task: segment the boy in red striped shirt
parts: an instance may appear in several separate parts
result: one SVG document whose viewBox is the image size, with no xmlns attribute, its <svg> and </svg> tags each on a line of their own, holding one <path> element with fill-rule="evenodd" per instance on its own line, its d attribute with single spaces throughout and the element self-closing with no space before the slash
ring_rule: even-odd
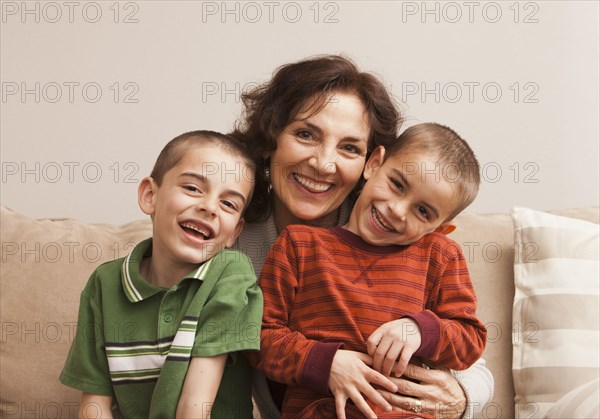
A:
<svg viewBox="0 0 600 419">
<path fill-rule="evenodd" d="M 287 385 L 281 417 L 307 417 L 324 414 L 326 404 L 343 419 L 347 398 L 355 403 L 350 407 L 372 418 L 392 408 L 374 386 L 394 392 L 399 388 L 387 378 L 391 374 L 400 377 L 410 360 L 441 368 L 466 369 L 480 357 L 485 347 L 486 327 L 476 318 L 476 298 L 460 246 L 444 235 L 454 229 L 450 221 L 474 200 L 480 183 L 478 162 L 471 147 L 450 128 L 431 123 L 417 125 L 406 130 L 392 146 L 376 148 L 367 162 L 364 171 L 365 182 L 346 226 L 329 228 L 294 225 L 283 230 L 266 259 L 260 279 L 265 301 L 259 367 L 272 380 Z M 387 413 L 386 417 L 400 414 Z"/>
</svg>

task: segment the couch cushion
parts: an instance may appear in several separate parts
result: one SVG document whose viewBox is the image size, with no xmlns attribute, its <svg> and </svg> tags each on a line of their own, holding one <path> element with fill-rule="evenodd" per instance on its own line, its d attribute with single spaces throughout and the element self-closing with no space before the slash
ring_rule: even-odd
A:
<svg viewBox="0 0 600 419">
<path fill-rule="evenodd" d="M 513 372 L 516 395 L 515 400 L 517 417 L 544 417 L 549 409 L 560 399 L 572 390 L 597 379 L 600 372 L 598 355 L 600 351 L 599 327 L 600 321 L 599 280 L 600 275 L 599 248 L 599 225 L 587 222 L 549 214 L 524 208 L 514 208 L 512 212 L 515 226 L 515 240 L 516 250 L 514 271 L 516 288 L 513 311 Z M 563 417 L 574 417 L 572 412 Z"/>
<path fill-rule="evenodd" d="M 513 242 L 512 222 L 509 213 L 493 214 L 480 214 L 462 213 L 456 219 L 457 229 L 449 236 L 460 245 L 467 260 L 470 274 L 478 300 L 477 314 L 488 329 L 488 340 L 483 356 L 486 361 L 486 365 L 492 372 L 495 387 L 493 400 L 485 406 L 479 406 L 480 413 L 475 417 L 503 417 L 508 418 L 514 416 L 514 394 L 511 371 L 511 339 L 510 335 L 511 323 L 511 314 L 510 310 L 514 293 L 512 270 L 514 253 L 512 246 Z"/>
<path fill-rule="evenodd" d="M 80 293 L 90 274 L 102 262 L 126 255 L 137 242 L 152 235 L 150 221 L 139 221 L 119 226 L 86 224 L 75 220 L 35 220 L 16 213 L 3 207 L 0 212 L 2 260 L 0 278 L 2 333 L 0 349 L 0 392 L 1 400 L 0 413 L 3 418 L 38 417 L 74 417 L 81 394 L 60 384 L 58 378 L 74 336 Z"/>
<path fill-rule="evenodd" d="M 550 408 L 546 414 L 546 418 L 550 419 L 559 418 L 600 418 L 600 379 L 597 379 L 580 386 L 572 390 L 560 399 Z"/>
</svg>

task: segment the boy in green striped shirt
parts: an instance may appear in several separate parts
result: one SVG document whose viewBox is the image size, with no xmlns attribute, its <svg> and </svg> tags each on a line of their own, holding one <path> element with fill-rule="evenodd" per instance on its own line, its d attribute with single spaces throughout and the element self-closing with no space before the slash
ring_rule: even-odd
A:
<svg viewBox="0 0 600 419">
<path fill-rule="evenodd" d="M 121 416 L 134 418 L 213 417 L 252 417 L 251 386 L 251 369 L 238 351 L 259 349 L 262 308 L 262 296 L 250 261 L 244 254 L 226 248 L 234 243 L 244 224 L 242 215 L 251 197 L 254 185 L 255 166 L 243 145 L 230 137 L 211 131 L 195 131 L 178 136 L 167 144 L 160 154 L 150 176 L 143 179 L 138 187 L 138 203 L 143 212 L 152 217 L 153 237 L 138 244 L 128 257 L 102 264 L 91 276 L 81 296 L 77 333 L 59 381 L 83 392 L 78 417 L 112 417 L 113 402 Z"/>
</svg>

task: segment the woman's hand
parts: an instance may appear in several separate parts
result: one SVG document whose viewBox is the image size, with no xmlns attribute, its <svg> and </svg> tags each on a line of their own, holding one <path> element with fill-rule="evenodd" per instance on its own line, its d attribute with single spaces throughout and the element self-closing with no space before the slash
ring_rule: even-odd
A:
<svg viewBox="0 0 600 419">
<path fill-rule="evenodd" d="M 368 355 L 348 350 L 338 350 L 334 356 L 329 379 L 329 387 L 335 398 L 336 411 L 338 419 L 345 419 L 345 407 L 347 400 L 351 399 L 359 410 L 368 418 L 377 418 L 375 414 L 365 399 L 369 399 L 372 403 L 385 411 L 391 410 L 393 406 L 387 403 L 382 396 L 373 386 L 374 385 L 385 388 L 389 391 L 396 391 L 396 385 L 391 382 L 389 377 L 384 376 L 370 367 L 372 360 Z"/>
<path fill-rule="evenodd" d="M 394 393 L 383 390 L 378 390 L 392 406 L 394 410 L 403 410 L 417 413 L 421 412 L 431 414 L 440 418 L 458 419 L 462 417 L 466 407 L 466 397 L 460 385 L 449 371 L 429 369 L 415 365 L 409 364 L 404 372 L 404 376 L 418 381 L 418 384 L 404 378 L 389 377 L 398 387 L 398 392 Z"/>
</svg>

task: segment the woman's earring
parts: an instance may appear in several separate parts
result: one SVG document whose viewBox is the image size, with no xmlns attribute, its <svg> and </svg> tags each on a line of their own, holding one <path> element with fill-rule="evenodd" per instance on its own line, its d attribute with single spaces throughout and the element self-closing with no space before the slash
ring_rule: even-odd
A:
<svg viewBox="0 0 600 419">
<path fill-rule="evenodd" d="M 264 162 L 264 177 L 268 185 L 271 181 L 270 176 L 270 161 L 267 159 L 265 159 Z"/>
</svg>

